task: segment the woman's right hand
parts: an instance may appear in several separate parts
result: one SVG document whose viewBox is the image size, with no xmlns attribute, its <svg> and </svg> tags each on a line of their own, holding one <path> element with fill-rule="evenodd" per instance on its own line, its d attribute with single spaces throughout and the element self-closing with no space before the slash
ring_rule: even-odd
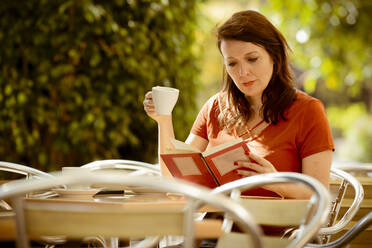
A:
<svg viewBox="0 0 372 248">
<path fill-rule="evenodd" d="M 145 113 L 146 111 L 147 115 L 153 119 L 158 122 L 163 118 L 161 117 L 166 117 L 166 115 L 161 115 L 157 114 L 155 110 L 155 106 L 152 97 L 152 92 L 150 91 L 145 94 L 145 98 L 143 102 Z"/>
</svg>

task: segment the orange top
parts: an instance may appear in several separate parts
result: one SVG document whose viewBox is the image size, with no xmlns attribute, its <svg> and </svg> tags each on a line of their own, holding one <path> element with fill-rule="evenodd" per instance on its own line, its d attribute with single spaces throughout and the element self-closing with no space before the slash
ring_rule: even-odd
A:
<svg viewBox="0 0 372 248">
<path fill-rule="evenodd" d="M 247 145 L 252 152 L 270 161 L 278 171 L 295 172 L 302 172 L 302 159 L 310 155 L 327 150 L 334 150 L 332 135 L 323 105 L 319 100 L 312 97 L 301 91 L 297 91 L 296 99 L 285 112 L 286 121 L 280 120 L 276 125 L 271 124 L 262 131 L 251 139 L 247 139 Z M 218 93 L 208 100 L 199 113 L 190 132 L 209 141 L 208 148 L 239 138 L 235 132 L 230 133 L 225 129 L 221 129 L 218 122 L 217 117 L 220 112 L 218 100 L 222 93 Z M 249 191 L 249 195 L 277 196 L 275 193 L 262 189 Z"/>
</svg>

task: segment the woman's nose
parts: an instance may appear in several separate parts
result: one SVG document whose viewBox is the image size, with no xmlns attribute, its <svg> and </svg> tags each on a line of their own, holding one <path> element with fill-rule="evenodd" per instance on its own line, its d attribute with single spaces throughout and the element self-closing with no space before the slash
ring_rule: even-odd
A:
<svg viewBox="0 0 372 248">
<path fill-rule="evenodd" d="M 249 66 L 245 65 L 241 65 L 239 69 L 239 75 L 242 76 L 246 75 L 250 73 L 249 68 Z"/>
</svg>

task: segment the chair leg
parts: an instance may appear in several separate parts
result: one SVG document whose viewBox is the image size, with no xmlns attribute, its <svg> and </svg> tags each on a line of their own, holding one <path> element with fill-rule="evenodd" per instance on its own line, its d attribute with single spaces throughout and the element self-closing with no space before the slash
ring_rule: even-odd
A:
<svg viewBox="0 0 372 248">
<path fill-rule="evenodd" d="M 16 239 L 17 248 L 30 248 L 29 241 L 26 230 L 25 220 L 24 207 L 23 208 L 24 203 L 23 199 L 20 197 L 16 197 L 12 199 L 14 210 L 16 214 L 15 218 L 16 222 L 16 226 L 17 240 Z"/>
<path fill-rule="evenodd" d="M 106 242 L 107 248 L 118 248 L 119 246 L 119 238 L 115 237 L 112 237 L 106 240 Z"/>
</svg>

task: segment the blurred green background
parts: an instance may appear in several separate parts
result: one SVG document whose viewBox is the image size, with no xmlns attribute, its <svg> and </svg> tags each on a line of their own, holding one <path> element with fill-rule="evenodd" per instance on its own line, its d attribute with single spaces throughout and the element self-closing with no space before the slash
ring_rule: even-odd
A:
<svg viewBox="0 0 372 248">
<path fill-rule="evenodd" d="M 230 16 L 233 12 L 245 9 L 256 9 L 264 14 L 283 32 L 292 49 L 291 60 L 299 88 L 322 100 L 325 105 L 336 143 L 336 161 L 372 162 L 372 26 L 371 21 L 372 1 L 364 0 L 294 0 L 290 1 L 272 0 L 261 1 L 183 0 L 123 0 L 101 1 L 86 0 L 72 1 L 25 0 L 1 3 L 0 8 L 0 123 L 0 160 L 24 164 L 46 171 L 56 170 L 63 166 L 79 166 L 94 160 L 119 158 L 132 159 L 155 163 L 157 158 L 157 124 L 145 115 L 142 103 L 145 93 L 157 84 L 180 88 L 181 93 L 173 115 L 176 137 L 181 140 L 186 138 L 197 113 L 202 104 L 221 87 L 222 60 L 215 43 L 215 28 Z"/>
</svg>

